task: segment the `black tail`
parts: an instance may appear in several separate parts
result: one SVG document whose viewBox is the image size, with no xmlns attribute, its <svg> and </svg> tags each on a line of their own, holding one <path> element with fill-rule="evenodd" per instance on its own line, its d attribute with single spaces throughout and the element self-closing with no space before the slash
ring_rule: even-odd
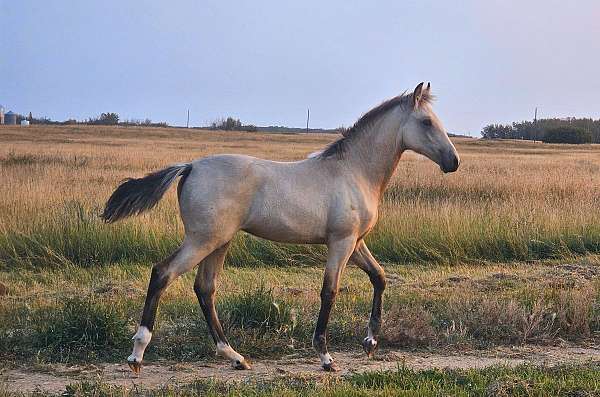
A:
<svg viewBox="0 0 600 397">
<path fill-rule="evenodd" d="M 101 217 L 106 223 L 111 223 L 130 216 L 139 214 L 154 207 L 177 177 L 182 176 L 184 179 L 190 172 L 192 167 L 191 163 L 174 165 L 147 175 L 140 179 L 129 178 L 123 181 L 113 193 L 105 205 L 104 211 Z"/>
</svg>

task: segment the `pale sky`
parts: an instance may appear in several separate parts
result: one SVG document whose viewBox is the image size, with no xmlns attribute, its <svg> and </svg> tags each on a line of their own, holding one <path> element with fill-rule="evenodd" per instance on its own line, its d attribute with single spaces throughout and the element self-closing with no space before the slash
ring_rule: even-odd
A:
<svg viewBox="0 0 600 397">
<path fill-rule="evenodd" d="M 203 125 L 221 116 L 236 116 L 246 124 L 304 126 L 307 106 L 311 108 L 311 126 L 329 128 L 352 124 L 361 114 L 385 99 L 411 89 L 421 81 L 430 81 L 437 100 L 434 108 L 450 132 L 477 134 L 488 123 L 531 119 L 537 105 L 540 117 L 586 116 L 600 119 L 600 2 L 596 0 L 566 1 L 306 1 L 171 1 L 157 0 L 135 1 L 0 0 L 0 103 L 10 110 L 63 120 L 69 118 L 83 119 L 109 110 L 119 113 L 122 119 L 145 118 L 184 126 L 188 107 L 192 125 Z"/>
</svg>

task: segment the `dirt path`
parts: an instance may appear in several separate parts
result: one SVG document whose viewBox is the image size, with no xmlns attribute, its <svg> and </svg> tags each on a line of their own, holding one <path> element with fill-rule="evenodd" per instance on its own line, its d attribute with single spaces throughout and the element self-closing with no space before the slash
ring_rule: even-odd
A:
<svg viewBox="0 0 600 397">
<path fill-rule="evenodd" d="M 29 392 L 37 390 L 56 393 L 63 391 L 68 384 L 85 380 L 92 381 L 101 380 L 110 384 L 129 387 L 140 386 L 147 388 L 155 388 L 165 385 L 186 384 L 198 379 L 213 379 L 223 381 L 267 380 L 292 376 L 318 379 L 329 376 L 342 376 L 357 372 L 384 370 L 393 370 L 402 364 L 414 369 L 449 368 L 457 369 L 480 368 L 496 365 L 516 366 L 522 364 L 530 364 L 552 366 L 560 364 L 580 364 L 593 361 L 600 361 L 600 346 L 590 347 L 542 347 L 529 346 L 514 348 L 503 348 L 465 353 L 433 353 L 394 351 L 380 352 L 376 360 L 367 360 L 362 352 L 336 352 L 335 358 L 342 371 L 332 374 L 318 370 L 318 359 L 310 357 L 286 357 L 276 360 L 261 360 L 254 363 L 252 371 L 237 371 L 230 369 L 225 362 L 209 363 L 181 363 L 163 362 L 147 363 L 139 376 L 135 376 L 125 364 L 106 364 L 70 366 L 55 364 L 35 369 L 22 368 L 5 370 L 0 374 L 0 379 L 10 391 Z"/>
</svg>

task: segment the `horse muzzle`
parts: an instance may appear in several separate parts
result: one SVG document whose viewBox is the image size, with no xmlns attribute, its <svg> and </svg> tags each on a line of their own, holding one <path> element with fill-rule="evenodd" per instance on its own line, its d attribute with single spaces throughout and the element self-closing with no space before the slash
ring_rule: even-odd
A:
<svg viewBox="0 0 600 397">
<path fill-rule="evenodd" d="M 442 155 L 442 161 L 440 162 L 440 166 L 441 170 L 445 173 L 449 173 L 454 172 L 458 169 L 460 163 L 460 159 L 455 151 L 451 151 Z"/>
</svg>

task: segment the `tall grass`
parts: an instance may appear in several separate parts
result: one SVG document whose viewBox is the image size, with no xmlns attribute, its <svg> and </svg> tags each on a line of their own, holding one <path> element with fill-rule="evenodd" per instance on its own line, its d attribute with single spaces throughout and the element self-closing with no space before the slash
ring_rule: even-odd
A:
<svg viewBox="0 0 600 397">
<path fill-rule="evenodd" d="M 122 262 L 155 262 L 173 252 L 183 236 L 174 191 L 150 214 L 114 225 L 104 225 L 97 216 L 105 201 L 120 179 L 129 176 L 138 176 L 171 163 L 220 152 L 239 152 L 276 159 L 298 159 L 334 138 L 326 135 L 292 135 L 175 131 L 158 129 L 97 127 L 35 127 L 26 131 L 15 128 L 2 128 L 0 134 L 4 143 L 0 150 L 0 190 L 7 193 L 0 202 L 0 266 L 19 267 L 39 267 L 72 264 L 84 266 Z M 600 148 L 595 145 L 578 146 L 504 142 L 480 142 L 458 139 L 456 143 L 462 158 L 461 168 L 453 175 L 442 175 L 434 164 L 414 154 L 405 154 L 382 202 L 378 226 L 367 240 L 377 258 L 385 262 L 454 264 L 458 263 L 566 258 L 600 251 Z M 277 244 L 239 233 L 226 260 L 233 266 L 283 266 L 313 265 L 324 261 L 323 247 Z"/>
</svg>

